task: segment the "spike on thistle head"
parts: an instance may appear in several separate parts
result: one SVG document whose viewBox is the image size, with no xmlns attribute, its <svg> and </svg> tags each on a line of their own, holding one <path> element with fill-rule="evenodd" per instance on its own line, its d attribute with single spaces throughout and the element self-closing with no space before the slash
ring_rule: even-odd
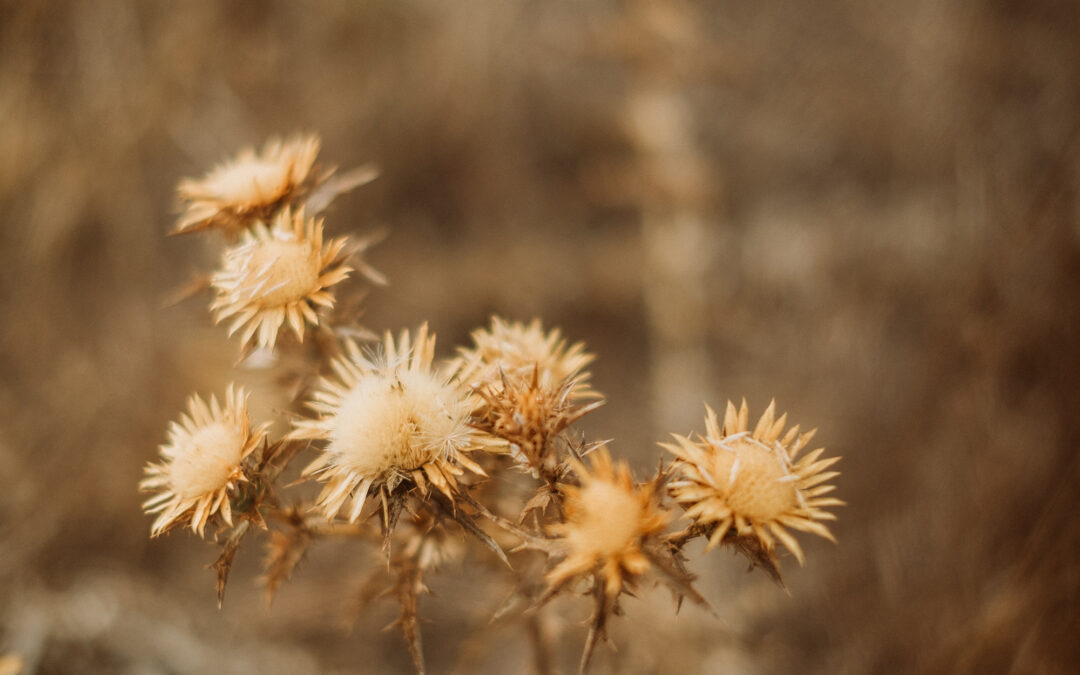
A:
<svg viewBox="0 0 1080 675">
<path fill-rule="evenodd" d="M 159 448 L 164 461 L 146 466 L 146 477 L 139 485 L 143 491 L 157 493 L 144 503 L 146 513 L 158 515 L 152 527 L 151 536 L 157 536 L 178 524 L 189 523 L 193 532 L 203 536 L 207 523 L 219 512 L 225 522 L 231 524 L 232 517 L 229 493 L 246 479 L 242 466 L 243 460 L 261 444 L 265 437 L 268 423 L 252 430 L 248 416 L 245 390 L 230 385 L 222 404 L 212 395 L 209 404 L 195 394 L 189 399 L 188 414 L 170 426 L 167 443 Z"/>
<path fill-rule="evenodd" d="M 785 431 L 786 415 L 776 418 L 773 401 L 752 430 L 749 426 L 749 408 L 744 400 L 739 410 L 729 401 L 722 426 L 713 409 L 707 408 L 706 435 L 695 440 L 676 435 L 673 443 L 660 444 L 678 458 L 673 467 L 677 479 L 668 484 L 668 488 L 674 499 L 686 509 L 685 516 L 709 533 L 707 550 L 717 546 L 729 532 L 755 538 L 771 556 L 778 539 L 803 565 L 804 553 L 796 540 L 787 528 L 813 533 L 834 541 L 823 521 L 836 519 L 823 507 L 844 505 L 841 500 L 825 496 L 835 488 L 825 483 L 840 474 L 826 470 L 840 458 L 820 459 L 824 449 L 818 449 L 800 458 L 798 454 L 810 441 L 816 430 L 800 434 L 798 425 Z"/>
</svg>

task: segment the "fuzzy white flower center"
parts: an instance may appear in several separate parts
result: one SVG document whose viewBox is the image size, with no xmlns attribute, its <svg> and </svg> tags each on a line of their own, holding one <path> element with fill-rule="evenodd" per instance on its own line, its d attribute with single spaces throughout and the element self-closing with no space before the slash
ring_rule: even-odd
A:
<svg viewBox="0 0 1080 675">
<path fill-rule="evenodd" d="M 288 162 L 280 161 L 265 161 L 252 159 L 240 162 L 221 169 L 213 178 L 213 186 L 220 199 L 225 202 L 242 203 L 262 202 L 277 199 L 287 186 L 290 179 L 290 166 Z"/>
<path fill-rule="evenodd" d="M 788 477 L 788 473 L 779 457 L 771 450 L 751 441 L 740 439 L 727 445 L 727 449 L 717 448 L 709 471 L 714 482 L 724 494 L 727 505 L 735 513 L 755 520 L 771 520 L 795 509 L 798 504 L 798 497 L 794 483 L 784 479 Z"/>
<path fill-rule="evenodd" d="M 169 468 L 169 474 L 172 491 L 182 499 L 196 498 L 217 491 L 225 486 L 240 463 L 246 438 L 240 426 L 223 422 L 218 422 L 200 428 L 190 435 L 174 443 L 176 451 Z"/>
<path fill-rule="evenodd" d="M 573 549 L 592 551 L 597 555 L 606 556 L 618 554 L 638 537 L 643 513 L 640 501 L 631 493 L 615 484 L 602 481 L 593 481 L 582 489 L 578 500 L 579 512 L 574 521 L 575 526 L 569 533 Z"/>
<path fill-rule="evenodd" d="M 463 414 L 459 398 L 455 391 L 425 372 L 404 371 L 390 376 L 375 375 L 362 378 L 343 400 L 338 410 L 330 437 L 329 451 L 337 457 L 338 463 L 362 476 L 378 478 L 394 471 L 409 471 L 435 459 L 461 430 Z"/>
<path fill-rule="evenodd" d="M 320 266 L 319 252 L 308 241 L 275 239 L 260 243 L 254 248 L 245 264 L 247 272 L 261 283 L 261 292 L 256 296 L 260 304 L 267 306 L 279 306 L 300 300 L 318 289 Z"/>
</svg>

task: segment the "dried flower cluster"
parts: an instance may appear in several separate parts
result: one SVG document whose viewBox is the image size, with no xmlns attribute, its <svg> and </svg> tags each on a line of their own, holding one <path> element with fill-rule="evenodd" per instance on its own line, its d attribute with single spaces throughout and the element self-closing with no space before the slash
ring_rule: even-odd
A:
<svg viewBox="0 0 1080 675">
<path fill-rule="evenodd" d="M 365 246 L 343 237 L 327 238 L 319 214 L 335 196 L 372 178 L 371 168 L 338 174 L 316 164 L 320 141 L 310 136 L 246 151 L 199 180 L 183 180 L 177 192 L 186 205 L 175 232 L 220 231 L 225 235 L 220 269 L 207 277 L 212 321 L 229 323 L 228 335 L 238 335 L 243 356 L 257 348 L 300 383 L 279 440 L 269 438 L 270 420 L 254 425 L 248 417 L 245 389 L 230 385 L 222 402 L 191 396 L 186 414 L 170 427 L 160 462 L 148 464 L 141 489 L 151 494 L 143 508 L 155 517 L 151 537 L 181 526 L 214 539 L 221 549 L 215 565 L 219 604 L 235 557 L 248 533 L 266 530 L 265 587 L 270 600 L 294 574 L 310 548 L 333 535 L 366 540 L 387 565 L 377 565 L 352 602 L 357 612 L 382 594 L 397 598 L 402 632 L 418 672 L 425 671 L 418 610 L 427 575 L 466 555 L 469 540 L 501 563 L 489 570 L 517 599 L 498 613 L 529 623 L 557 596 L 580 592 L 592 598 L 593 612 L 580 669 L 585 671 L 622 599 L 644 583 L 662 582 L 678 597 L 707 606 L 687 568 L 686 545 L 700 537 L 707 551 L 726 544 L 779 579 L 778 542 L 802 564 L 806 556 L 792 529 L 833 539 L 825 523 L 835 517 L 823 509 L 844 503 L 831 496 L 834 458 L 822 459 L 822 448 L 799 456 L 814 434 L 788 428 L 772 403 L 751 430 L 748 405 L 727 405 L 723 421 L 708 407 L 704 434 L 661 444 L 674 460 L 642 482 L 602 443 L 585 443 L 572 431 L 576 422 L 605 402 L 590 385 L 592 354 L 538 322 L 514 323 L 496 317 L 450 360 L 437 360 L 435 337 L 426 326 L 364 345 L 340 310 L 350 271 L 379 284 L 382 278 L 361 259 Z M 279 478 L 296 456 L 312 455 L 299 476 L 316 491 L 287 485 Z M 549 643 L 536 637 L 538 651 Z"/>
</svg>

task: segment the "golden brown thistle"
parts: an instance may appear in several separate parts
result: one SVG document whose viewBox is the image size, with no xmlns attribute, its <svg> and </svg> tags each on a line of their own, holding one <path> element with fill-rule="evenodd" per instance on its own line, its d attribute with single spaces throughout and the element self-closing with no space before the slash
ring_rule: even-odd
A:
<svg viewBox="0 0 1080 675">
<path fill-rule="evenodd" d="M 527 325 L 520 322 L 508 322 L 498 317 L 493 317 L 491 327 L 478 329 L 471 334 L 475 346 L 459 349 L 459 355 L 451 364 L 451 370 L 460 381 L 471 387 L 497 383 L 501 380 L 500 371 L 516 378 L 530 377 L 536 369 L 540 386 L 554 392 L 567 380 L 574 379 L 573 385 L 568 393 L 571 399 L 599 396 L 588 385 L 589 373 L 583 370 L 595 357 L 586 351 L 583 343 L 568 345 L 557 328 L 545 333 L 539 320 L 535 319 Z"/>
<path fill-rule="evenodd" d="M 242 467 L 243 460 L 263 442 L 269 423 L 251 429 L 246 407 L 247 393 L 229 384 L 222 406 L 213 395 L 208 404 L 195 394 L 189 399 L 188 413 L 170 425 L 167 443 L 159 447 L 165 461 L 145 467 L 147 476 L 140 484 L 141 490 L 158 493 L 143 503 L 144 510 L 150 514 L 159 514 L 152 526 L 151 536 L 156 536 L 176 525 L 188 522 L 193 532 L 203 536 L 206 524 L 219 512 L 225 523 L 232 524 L 232 513 L 229 493 L 235 490 L 238 484 L 247 480 Z"/>
<path fill-rule="evenodd" d="M 259 224 L 245 232 L 243 242 L 225 251 L 222 269 L 210 279 L 216 296 L 211 306 L 216 324 L 230 318 L 229 336 L 240 332 L 243 345 L 253 342 L 259 346 L 271 349 L 275 346 L 279 330 L 286 321 L 299 340 L 303 342 L 306 323 L 319 325 L 318 307 L 334 307 L 334 296 L 326 289 L 346 279 L 353 268 L 346 266 L 342 252 L 347 242 L 346 237 L 332 239 L 324 244 L 322 221 L 306 217 L 302 209 L 294 213 L 287 209 L 279 214 L 271 227 Z"/>
<path fill-rule="evenodd" d="M 819 459 L 825 448 L 817 449 L 796 461 L 796 457 L 817 431 L 800 434 L 798 425 L 784 433 L 786 414 L 777 419 L 773 400 L 752 431 L 748 426 L 749 410 L 744 400 L 740 409 L 728 402 L 722 428 L 714 411 L 707 407 L 706 435 L 695 440 L 674 434 L 675 442 L 660 444 L 679 458 L 672 468 L 678 479 L 668 484 L 669 492 L 686 510 L 685 515 L 709 534 L 707 550 L 717 546 L 733 528 L 736 535 L 755 538 L 771 556 L 777 539 L 803 564 L 804 556 L 799 544 L 786 528 L 804 531 L 835 541 L 822 521 L 836 519 L 822 507 L 844 505 L 841 500 L 824 496 L 835 488 L 824 483 L 840 474 L 826 470 L 840 458 Z"/>
<path fill-rule="evenodd" d="M 391 491 L 405 480 L 413 481 L 422 494 L 427 494 L 429 482 L 452 501 L 464 468 L 483 474 L 482 469 L 465 455 L 479 445 L 478 432 L 467 425 L 467 416 L 475 403 L 453 382 L 432 369 L 436 336 L 428 334 L 426 323 L 418 331 L 414 345 L 407 330 L 396 340 L 387 332 L 381 354 L 366 358 L 352 341 L 345 343 L 346 354 L 332 362 L 335 378 L 323 378 L 308 407 L 319 416 L 315 419 L 298 420 L 287 438 L 327 440 L 322 455 L 304 470 L 305 476 L 314 476 L 327 484 L 316 502 L 329 519 L 338 514 L 352 495 L 348 518 L 351 523 L 359 518 L 370 488 L 384 485 Z"/>
<path fill-rule="evenodd" d="M 625 585 L 649 570 L 651 560 L 645 550 L 649 539 L 662 532 L 668 523 L 668 514 L 659 508 L 657 482 L 635 485 L 628 466 L 622 462 L 615 464 L 604 447 L 593 453 L 589 469 L 575 459 L 569 460 L 581 480 L 581 486 L 565 486 L 566 521 L 551 526 L 552 533 L 558 536 L 566 556 L 547 576 L 549 595 L 573 579 L 592 574 L 603 587 L 604 595 L 612 603 Z"/>
<path fill-rule="evenodd" d="M 294 137 L 286 142 L 272 138 L 259 153 L 249 147 L 234 158 L 221 164 L 199 180 L 187 179 L 180 182 L 177 192 L 186 205 L 173 232 L 186 233 L 218 228 L 233 237 L 256 222 L 269 220 L 282 207 L 298 204 L 314 189 L 327 180 L 334 171 L 319 171 L 315 166 L 315 160 L 320 148 L 320 139 L 314 135 Z"/>
<path fill-rule="evenodd" d="M 572 379 L 565 380 L 552 391 L 540 384 L 539 367 L 534 365 L 531 376 L 519 376 L 503 373 L 499 383 L 487 384 L 476 391 L 486 404 L 480 410 L 474 423 L 476 427 L 508 442 L 513 456 L 544 476 L 553 479 L 561 460 L 553 450 L 552 443 L 556 436 L 577 420 L 604 404 L 602 400 L 583 405 L 575 405 L 571 398 L 577 381 Z"/>
</svg>

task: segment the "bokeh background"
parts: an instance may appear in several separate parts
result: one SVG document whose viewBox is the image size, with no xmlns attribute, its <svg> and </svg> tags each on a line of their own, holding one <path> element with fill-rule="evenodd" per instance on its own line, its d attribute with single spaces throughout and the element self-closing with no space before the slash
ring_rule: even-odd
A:
<svg viewBox="0 0 1080 675">
<path fill-rule="evenodd" d="M 804 537 L 808 565 L 784 559 L 789 595 L 722 550 L 692 563 L 718 617 L 688 606 L 676 617 L 662 588 L 629 600 L 612 630 L 617 650 L 599 649 L 598 673 L 1068 673 L 1080 667 L 1080 462 L 1080 9 L 1070 0 L 919 0 L 904 3 L 824 2 L 402 0 L 174 3 L 105 0 L 0 3 L 0 524 L 0 653 L 18 652 L 30 673 L 220 673 L 411 672 L 398 631 L 379 632 L 397 613 L 392 602 L 372 605 L 343 630 L 345 599 L 376 563 L 366 550 L 332 542 L 317 549 L 268 611 L 257 585 L 258 551 L 241 550 L 223 611 L 213 601 L 210 546 L 182 533 L 151 542 L 135 485 L 189 391 L 218 391 L 233 378 L 235 349 L 208 320 L 203 299 L 162 308 L 170 292 L 214 259 L 199 239 L 169 238 L 175 182 L 271 135 L 313 130 L 324 137 L 323 159 L 346 167 L 375 161 L 383 177 L 337 202 L 327 221 L 332 233 L 389 231 L 370 259 L 392 282 L 367 297 L 364 322 L 377 330 L 432 322 L 446 354 L 492 314 L 542 319 L 598 353 L 593 381 L 610 399 L 583 427 L 647 471 L 667 433 L 701 428 L 702 404 L 746 397 L 757 412 L 773 398 L 843 459 L 838 546 Z M 430 672 L 530 672 L 529 644 L 521 627 L 487 624 L 500 599 L 485 566 L 469 561 L 436 577 L 422 608 Z M 583 640 L 587 601 L 557 603 L 558 664 L 572 672 Z"/>
</svg>

